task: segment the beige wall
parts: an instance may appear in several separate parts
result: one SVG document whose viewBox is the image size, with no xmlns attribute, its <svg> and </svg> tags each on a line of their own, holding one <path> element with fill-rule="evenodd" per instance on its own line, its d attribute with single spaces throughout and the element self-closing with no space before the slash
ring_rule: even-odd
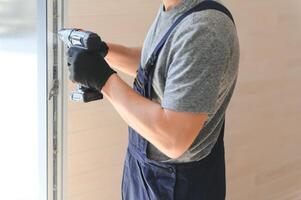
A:
<svg viewBox="0 0 301 200">
<path fill-rule="evenodd" d="M 126 148 L 127 138 L 127 126 L 107 100 L 85 104 L 80 104 L 69 101 L 68 109 L 68 148 L 67 171 L 67 196 L 68 200 L 111 200 L 120 199 L 120 185 L 123 161 Z M 78 27 L 98 32 L 104 40 L 131 46 L 141 46 L 149 25 L 155 15 L 159 1 L 123 0 L 106 1 L 102 0 L 85 1 L 79 0 L 69 0 L 68 15 L 68 27 Z M 130 85 L 132 80 L 124 75 L 122 75 Z M 70 84 L 70 88 L 75 87 Z M 90 2 L 88 6 L 86 2 Z"/>
<path fill-rule="evenodd" d="M 226 142 L 228 186 L 228 199 L 269 199 L 274 200 L 295 199 L 301 199 L 301 129 L 300 125 L 301 119 L 301 42 L 301 0 L 263 0 L 242 1 L 236 0 L 226 0 L 234 12 L 238 25 L 241 47 L 241 56 L 239 80 L 236 92 L 228 112 L 228 119 L 226 131 Z"/>
<path fill-rule="evenodd" d="M 301 78 L 301 36 L 301 1 L 297 0 L 255 0 L 251 1 L 233 0 L 224 0 L 235 16 L 239 34 L 241 47 L 241 56 L 239 80 L 233 99 L 228 110 L 225 135 L 228 183 L 227 188 L 227 199 L 235 200 L 248 199 L 253 200 L 280 199 L 301 199 L 301 129 L 298 122 L 301 122 L 301 96 L 300 92 Z M 87 104 L 68 103 L 68 155 L 67 194 L 68 200 L 107 200 L 120 199 L 120 183 L 124 153 L 127 139 L 127 126 L 106 100 Z M 69 27 L 79 27 L 98 32 L 105 40 L 132 46 L 141 46 L 147 30 L 155 15 L 160 1 L 135 0 L 91 1 L 69 0 L 68 14 L 69 22 Z M 122 75 L 130 84 L 132 80 Z"/>
</svg>

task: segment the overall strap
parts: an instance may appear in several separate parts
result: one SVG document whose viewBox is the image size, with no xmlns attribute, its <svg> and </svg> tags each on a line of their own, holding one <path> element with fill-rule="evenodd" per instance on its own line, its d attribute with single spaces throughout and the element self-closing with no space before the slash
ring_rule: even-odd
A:
<svg viewBox="0 0 301 200">
<path fill-rule="evenodd" d="M 225 14 L 231 19 L 235 26 L 235 24 L 234 20 L 229 10 L 221 4 L 217 2 L 210 0 L 206 0 L 204 1 L 203 1 L 194 7 L 187 11 L 182 15 L 178 18 L 176 20 L 173 24 L 165 34 L 156 47 L 151 55 L 150 59 L 148 61 L 149 65 L 145 66 L 148 67 L 153 67 L 156 63 L 156 61 L 161 50 L 168 38 L 171 33 L 174 29 L 184 18 L 193 13 L 205 10 L 211 9 L 219 11 Z"/>
</svg>

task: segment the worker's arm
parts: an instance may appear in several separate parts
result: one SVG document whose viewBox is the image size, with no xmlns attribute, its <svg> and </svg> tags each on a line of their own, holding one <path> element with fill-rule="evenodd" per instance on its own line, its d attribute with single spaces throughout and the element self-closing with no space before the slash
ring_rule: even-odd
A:
<svg viewBox="0 0 301 200">
<path fill-rule="evenodd" d="M 136 75 L 136 71 L 137 71 L 140 60 L 141 54 L 141 47 L 131 48 L 116 44 L 108 43 L 107 44 L 109 50 L 108 53 L 105 58 L 110 65 L 116 69 L 121 71 L 133 77 L 137 76 Z"/>
<path fill-rule="evenodd" d="M 135 92 L 124 81 L 120 79 L 118 75 L 114 74 L 108 80 L 101 91 L 109 100 L 124 120 L 134 129 L 166 155 L 172 158 L 177 158 L 185 152 L 190 146 L 202 128 L 208 117 L 207 113 L 199 113 L 177 112 L 171 110 L 163 109 L 161 105 L 141 96 Z"/>
<path fill-rule="evenodd" d="M 107 63 L 102 57 L 94 53 L 78 47 L 71 47 L 68 51 L 68 62 L 70 74 L 69 78 L 74 82 L 80 83 L 81 85 L 99 90 L 106 96 L 116 109 L 124 120 L 133 128 L 165 154 L 172 158 L 176 158 L 183 154 L 187 150 L 194 140 L 207 119 L 207 114 L 195 114 L 186 112 L 176 112 L 162 108 L 159 104 L 139 95 L 122 80 L 119 77 L 116 73 Z"/>
</svg>

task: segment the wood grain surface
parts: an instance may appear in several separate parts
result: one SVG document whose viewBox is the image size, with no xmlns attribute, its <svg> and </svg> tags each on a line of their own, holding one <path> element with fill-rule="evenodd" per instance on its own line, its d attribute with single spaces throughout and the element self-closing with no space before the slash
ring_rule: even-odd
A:
<svg viewBox="0 0 301 200">
<path fill-rule="evenodd" d="M 301 49 L 301 0 L 254 0 L 250 1 L 242 0 L 223 0 L 232 12 L 235 18 L 240 41 L 241 53 L 239 77 L 235 93 L 227 113 L 225 140 L 227 173 L 227 199 L 232 200 L 301 200 L 301 194 Z M 127 141 L 127 126 L 107 100 L 85 104 L 79 104 L 70 101 L 68 107 L 68 122 L 67 195 L 67 200 L 115 200 L 120 199 L 120 186 L 123 162 Z M 104 40 L 131 46 L 142 46 L 143 40 L 160 4 L 160 0 L 116 0 L 112 1 L 96 0 L 85 1 L 77 0 L 69 0 L 68 13 L 68 27 L 78 27 L 94 31 L 100 34 Z M 131 85 L 132 79 L 121 74 L 123 78 Z M 74 88 L 74 84 L 70 84 L 70 89 Z"/>
</svg>

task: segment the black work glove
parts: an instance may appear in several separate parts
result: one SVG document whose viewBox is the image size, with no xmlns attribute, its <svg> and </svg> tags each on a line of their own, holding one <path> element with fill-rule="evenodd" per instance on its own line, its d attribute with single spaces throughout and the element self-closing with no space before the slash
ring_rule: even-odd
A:
<svg viewBox="0 0 301 200">
<path fill-rule="evenodd" d="M 100 53 L 102 57 L 106 57 L 106 55 L 107 55 L 109 50 L 108 46 L 105 42 L 100 39 L 101 41 L 100 49 Z"/>
<path fill-rule="evenodd" d="M 92 88 L 100 91 L 105 84 L 108 79 L 112 74 L 116 73 L 108 64 L 100 54 L 99 52 L 93 52 L 83 49 L 79 47 L 71 47 L 68 51 L 67 55 L 68 55 L 69 76 L 69 79 L 74 82 L 79 83 L 83 86 L 88 88 Z"/>
</svg>

